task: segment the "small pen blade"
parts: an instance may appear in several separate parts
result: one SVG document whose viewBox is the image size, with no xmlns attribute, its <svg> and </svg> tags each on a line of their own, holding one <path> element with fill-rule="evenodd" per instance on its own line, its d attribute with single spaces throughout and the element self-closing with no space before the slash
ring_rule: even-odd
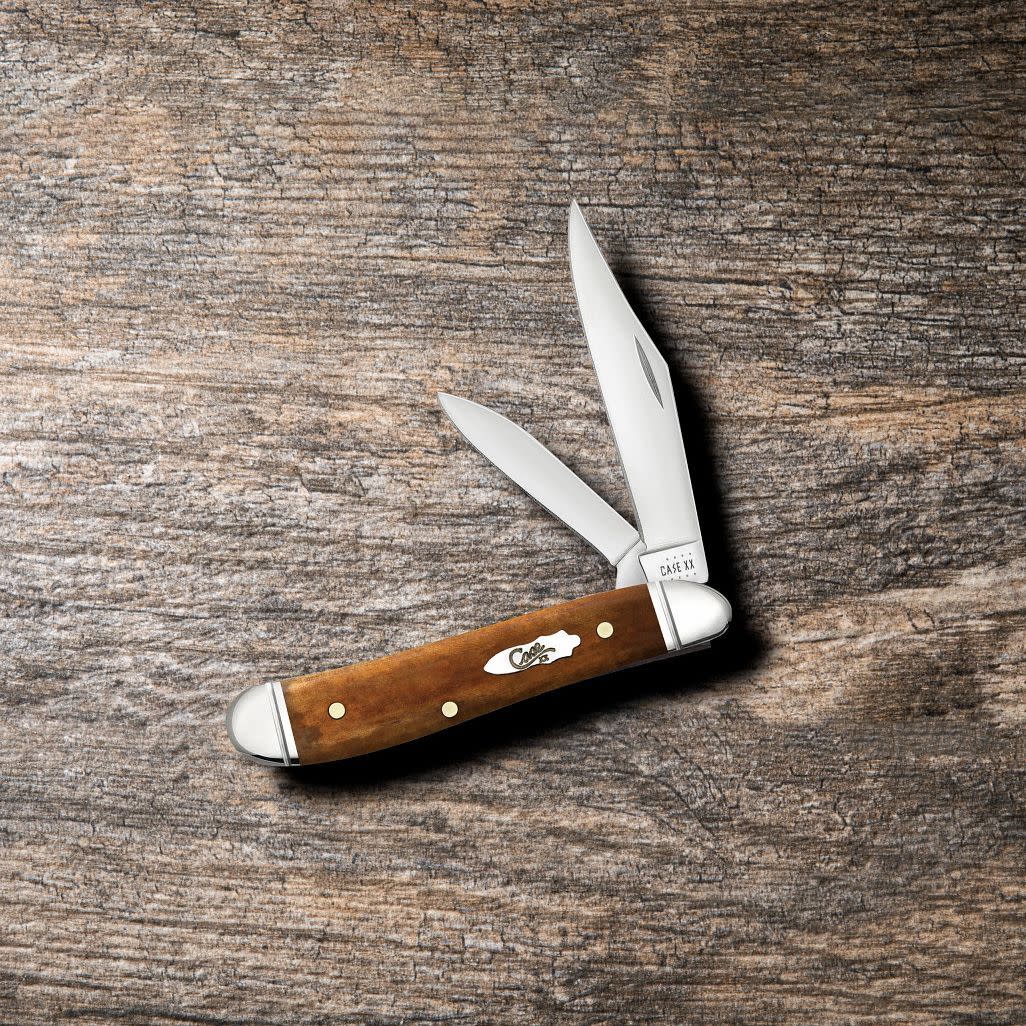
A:
<svg viewBox="0 0 1026 1026">
<path fill-rule="evenodd" d="M 530 434 L 500 414 L 473 401 L 439 392 L 438 399 L 446 414 L 471 445 L 551 513 L 570 527 L 614 564 L 639 540 L 638 532 L 582 480 Z"/>
</svg>

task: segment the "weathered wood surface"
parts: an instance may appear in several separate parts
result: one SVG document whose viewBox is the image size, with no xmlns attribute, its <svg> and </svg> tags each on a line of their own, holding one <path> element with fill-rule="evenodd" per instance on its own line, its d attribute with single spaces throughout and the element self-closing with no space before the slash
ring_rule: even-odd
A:
<svg viewBox="0 0 1026 1026">
<path fill-rule="evenodd" d="M 545 4 L 27 4 L 0 8 L 1 595 L 0 1018 L 4 1023 L 1021 1023 L 1026 1020 L 1024 655 L 1026 592 L 1024 309 L 1024 10 L 1015 2 Z M 434 402 L 437 389 L 473 396 L 519 419 L 623 509 L 628 505 L 575 311 L 565 256 L 565 208 L 576 196 L 674 368 L 715 578 L 738 611 L 733 640 L 660 676 L 641 670 L 539 700 L 388 756 L 296 776 L 272 773 L 237 759 L 224 739 L 223 708 L 240 685 L 374 656 L 610 586 L 610 568 L 467 449 Z"/>
</svg>

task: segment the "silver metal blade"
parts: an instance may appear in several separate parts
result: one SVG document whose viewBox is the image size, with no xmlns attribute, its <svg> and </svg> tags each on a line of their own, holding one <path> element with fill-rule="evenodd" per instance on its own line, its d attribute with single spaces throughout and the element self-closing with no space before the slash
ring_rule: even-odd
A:
<svg viewBox="0 0 1026 1026">
<path fill-rule="evenodd" d="M 446 414 L 471 445 L 555 516 L 565 523 L 616 565 L 639 543 L 639 534 L 630 524 L 572 471 L 530 434 L 503 416 L 475 402 L 440 392 L 437 397 Z"/>
<path fill-rule="evenodd" d="M 669 369 L 631 308 L 606 263 L 575 201 L 569 215 L 569 257 L 580 313 L 608 415 L 646 548 L 639 559 L 649 580 L 676 578 L 704 583 L 709 577 Z"/>
</svg>

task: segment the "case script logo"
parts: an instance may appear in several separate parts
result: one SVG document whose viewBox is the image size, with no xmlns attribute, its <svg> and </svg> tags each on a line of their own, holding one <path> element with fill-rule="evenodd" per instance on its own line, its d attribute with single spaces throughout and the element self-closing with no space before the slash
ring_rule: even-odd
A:
<svg viewBox="0 0 1026 1026">
<path fill-rule="evenodd" d="M 580 637 L 562 630 L 555 634 L 539 637 L 533 641 L 502 650 L 491 657 L 485 665 L 484 670 L 490 674 L 499 675 L 514 673 L 572 656 L 575 649 L 580 643 Z"/>
</svg>

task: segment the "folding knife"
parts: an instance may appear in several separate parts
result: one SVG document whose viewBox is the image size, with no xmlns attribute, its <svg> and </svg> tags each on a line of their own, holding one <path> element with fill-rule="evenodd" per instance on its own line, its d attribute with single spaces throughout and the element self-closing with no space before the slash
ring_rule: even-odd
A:
<svg viewBox="0 0 1026 1026">
<path fill-rule="evenodd" d="M 262 763 L 281 766 L 307 765 L 358 756 L 416 739 L 553 689 L 686 650 L 705 647 L 727 629 L 732 613 L 727 599 L 706 585 L 708 570 L 668 367 L 621 291 L 575 202 L 569 213 L 569 257 L 580 314 L 635 511 L 638 531 L 533 437 L 501 415 L 469 400 L 439 394 L 443 409 L 472 446 L 599 551 L 616 567 L 616 588 L 383 658 L 248 688 L 232 701 L 227 714 L 229 738 L 239 751 Z"/>
</svg>

